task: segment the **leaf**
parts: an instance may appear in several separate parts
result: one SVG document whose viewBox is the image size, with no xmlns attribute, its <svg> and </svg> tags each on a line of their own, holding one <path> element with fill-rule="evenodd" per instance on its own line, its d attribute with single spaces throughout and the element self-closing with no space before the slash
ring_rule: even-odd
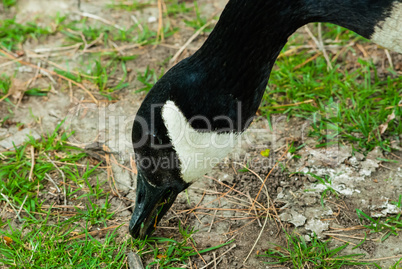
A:
<svg viewBox="0 0 402 269">
<path fill-rule="evenodd" d="M 3 235 L 3 239 L 6 245 L 9 246 L 13 243 L 13 241 L 10 237 L 4 236 Z"/>
<path fill-rule="evenodd" d="M 17 100 L 21 98 L 23 95 L 26 89 L 26 83 L 22 81 L 15 78 L 13 78 L 12 81 L 11 86 L 9 90 L 10 93 L 13 98 L 13 99 Z"/>
<path fill-rule="evenodd" d="M 264 157 L 269 157 L 270 153 L 270 149 L 266 149 L 260 152 L 260 154 Z"/>
<path fill-rule="evenodd" d="M 395 113 L 393 112 L 389 115 L 388 116 L 386 122 L 382 124 L 378 127 L 378 129 L 381 135 L 387 130 L 389 122 L 394 119 L 395 119 Z"/>
</svg>

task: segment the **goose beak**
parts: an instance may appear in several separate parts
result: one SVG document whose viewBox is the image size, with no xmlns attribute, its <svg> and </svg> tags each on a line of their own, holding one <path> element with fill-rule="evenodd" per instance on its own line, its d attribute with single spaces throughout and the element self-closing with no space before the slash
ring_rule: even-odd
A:
<svg viewBox="0 0 402 269">
<path fill-rule="evenodd" d="M 136 197 L 136 206 L 129 224 L 129 233 L 135 238 L 143 239 L 152 234 L 156 227 L 156 226 L 172 205 L 180 191 L 178 191 L 172 188 L 156 187 L 149 184 L 140 171 L 138 171 Z"/>
</svg>

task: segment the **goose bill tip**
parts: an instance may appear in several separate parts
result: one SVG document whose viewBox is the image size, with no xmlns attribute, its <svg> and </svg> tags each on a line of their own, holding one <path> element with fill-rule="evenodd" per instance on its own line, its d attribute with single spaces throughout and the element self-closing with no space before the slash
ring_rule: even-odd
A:
<svg viewBox="0 0 402 269">
<path fill-rule="evenodd" d="M 137 178 L 137 195 L 135 208 L 129 224 L 129 231 L 133 238 L 144 239 L 152 234 L 156 228 L 156 226 L 172 205 L 176 198 L 179 192 L 171 188 L 165 187 L 157 187 L 150 184 L 145 179 L 143 175 L 139 172 Z"/>
</svg>

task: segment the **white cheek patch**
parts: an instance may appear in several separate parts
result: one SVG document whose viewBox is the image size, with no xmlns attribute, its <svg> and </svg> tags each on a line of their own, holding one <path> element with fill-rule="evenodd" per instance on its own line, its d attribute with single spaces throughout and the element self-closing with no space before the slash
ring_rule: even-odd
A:
<svg viewBox="0 0 402 269">
<path fill-rule="evenodd" d="M 181 169 L 182 179 L 188 183 L 192 183 L 208 172 L 234 149 L 241 135 L 234 133 L 218 133 L 210 131 L 211 132 L 199 132 L 193 129 L 186 118 L 182 113 L 179 108 L 175 105 L 173 101 L 167 101 L 162 110 L 162 117 L 163 119 L 173 146 L 181 162 Z"/>
<path fill-rule="evenodd" d="M 385 20 L 375 27 L 375 31 L 371 38 L 372 41 L 376 43 L 393 51 L 397 52 L 402 53 L 402 2 L 394 3 L 391 13 L 390 17 L 386 18 Z"/>
</svg>

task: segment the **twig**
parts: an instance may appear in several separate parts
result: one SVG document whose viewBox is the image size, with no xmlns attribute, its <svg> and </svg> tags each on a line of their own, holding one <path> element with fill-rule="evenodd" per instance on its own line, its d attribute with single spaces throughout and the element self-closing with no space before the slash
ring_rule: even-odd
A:
<svg viewBox="0 0 402 269">
<path fill-rule="evenodd" d="M 116 196 L 121 197 L 121 196 L 118 190 L 117 185 L 115 181 L 112 165 L 109 152 L 111 152 L 111 151 L 106 145 L 102 145 L 102 148 L 105 153 L 105 155 L 104 156 L 107 167 L 107 176 L 110 188 L 111 188 L 112 193 Z M 113 186 L 112 185 L 113 182 Z M 114 188 L 112 187 L 114 186 Z M 112 180 L 109 180 L 110 179 Z"/>
<path fill-rule="evenodd" d="M 126 226 L 124 225 L 118 224 L 120 225 L 116 225 L 101 229 L 90 232 L 76 236 L 69 238 L 68 241 L 72 241 L 73 240 L 83 238 L 87 236 L 87 234 L 91 235 L 93 236 L 103 232 L 109 230 L 121 227 L 122 226 Z"/>
<path fill-rule="evenodd" d="M 31 167 L 29 175 L 29 181 L 33 181 L 33 178 L 32 177 L 35 164 L 34 149 L 33 145 L 32 147 L 31 145 Z"/>
<path fill-rule="evenodd" d="M 23 207 L 23 206 L 25 203 L 28 197 L 28 196 L 27 194 L 17 214 L 15 217 L 16 219 L 18 217 L 19 219 L 19 216 Z"/>
<path fill-rule="evenodd" d="M 96 15 L 85 12 L 74 12 L 84 17 L 86 17 L 94 19 L 100 21 L 104 23 L 112 26 L 118 29 L 118 30 L 125 31 L 125 29 L 114 23 Z"/>
<path fill-rule="evenodd" d="M 385 166 L 380 163 L 378 165 L 386 169 L 393 171 L 398 171 L 396 170 L 395 170 L 386 166 Z"/>
<path fill-rule="evenodd" d="M 379 238 L 375 239 L 366 239 L 362 237 L 353 236 L 340 234 L 327 233 L 323 233 L 323 235 L 334 236 L 344 237 L 349 238 L 361 240 L 364 240 L 377 241 L 379 240 Z"/>
<path fill-rule="evenodd" d="M 385 108 L 386 110 L 391 109 L 397 107 L 402 107 L 402 100 L 401 100 L 398 105 L 394 106 L 389 106 Z"/>
<path fill-rule="evenodd" d="M 321 56 L 321 54 L 323 53 L 319 52 L 317 53 L 313 56 L 306 60 L 302 63 L 294 67 L 293 70 L 296 70 L 304 66 L 308 63 L 314 60 L 320 56 Z M 309 99 L 308 101 L 310 101 Z"/>
<path fill-rule="evenodd" d="M 103 49 L 90 49 L 83 52 L 87 53 L 91 53 L 106 52 L 121 52 L 123 50 L 136 48 L 141 47 L 144 43 L 145 45 L 145 40 L 144 42 L 135 44 L 126 45 L 119 47 L 115 48 Z"/>
<path fill-rule="evenodd" d="M 84 206 L 74 205 L 71 206 L 67 205 L 68 206 L 62 205 L 42 205 L 41 208 L 52 208 L 56 209 L 60 208 L 69 209 L 74 209 L 78 208 L 81 209 L 85 209 L 85 207 Z"/>
<path fill-rule="evenodd" d="M 244 228 L 249 225 L 253 223 L 256 219 L 257 218 L 253 218 L 252 220 L 241 227 L 233 231 L 228 232 L 223 235 L 231 234 L 243 229 Z"/>
<path fill-rule="evenodd" d="M 193 248 L 202 260 L 204 263 L 205 264 L 207 264 L 205 260 L 199 252 L 194 245 L 191 240 L 189 242 Z"/>
<path fill-rule="evenodd" d="M 234 191 L 235 192 L 240 194 L 246 197 L 248 196 L 242 192 L 235 189 L 220 181 L 215 179 L 215 178 L 209 176 L 205 176 L 203 177 L 211 179 L 220 184 Z M 258 204 L 261 208 L 265 209 L 265 207 L 257 201 L 254 200 L 254 202 Z M 232 198 L 234 198 L 233 196 Z"/>
<path fill-rule="evenodd" d="M 191 189 L 197 192 L 198 191 L 205 191 L 206 193 L 213 194 L 222 194 L 221 192 L 213 191 L 215 190 L 210 190 L 199 188 L 190 187 L 189 189 Z M 237 200 L 244 203 L 251 204 L 253 204 L 252 203 L 246 200 L 243 200 L 237 197 L 233 196 L 227 194 L 225 197 L 226 198 L 228 197 L 232 199 Z M 240 203 L 236 203 L 232 201 L 229 201 L 232 203 L 244 206 L 248 206 Z M 235 191 L 234 188 L 233 190 Z"/>
<path fill-rule="evenodd" d="M 0 44 L 0 48 L 5 51 L 9 54 L 14 56 L 15 59 L 16 57 L 17 59 L 18 55 L 5 47 L 1 45 Z"/>
<path fill-rule="evenodd" d="M 190 268 L 191 269 L 193 269 L 191 259 L 192 258 L 188 257 Z"/>
<path fill-rule="evenodd" d="M 211 221 L 211 223 L 209 227 L 208 232 L 209 234 L 211 232 L 212 226 L 214 222 L 216 216 L 217 210 L 215 210 L 214 213 L 213 217 Z"/>
<path fill-rule="evenodd" d="M 11 91 L 9 92 L 4 96 L 1 98 L 0 97 L 0 102 L 1 102 L 7 98 L 12 94 Z"/>
<path fill-rule="evenodd" d="M 92 76 L 85 74 L 73 71 L 74 70 L 67 70 L 63 67 L 58 64 L 46 59 L 44 59 L 45 62 L 49 64 L 54 66 L 59 69 L 63 71 L 71 73 L 76 75 L 79 76 L 92 79 L 96 79 L 97 78 L 96 76 Z M 78 43 L 81 45 L 82 45 L 82 43 Z M 99 101 L 101 101 L 100 99 Z"/>
<path fill-rule="evenodd" d="M 7 66 L 12 64 L 16 62 L 15 60 L 11 60 L 11 61 L 4 63 L 0 65 L 0 69 Z"/>
<path fill-rule="evenodd" d="M 306 31 L 312 39 L 318 48 L 323 54 L 325 59 L 326 59 L 327 63 L 328 70 L 333 70 L 332 65 L 327 53 L 323 44 L 322 38 L 321 27 L 321 23 L 319 23 L 318 26 L 318 33 L 320 41 L 316 39 L 316 38 L 310 30 L 308 26 L 306 25 L 305 27 Z"/>
<path fill-rule="evenodd" d="M 113 159 L 113 163 L 117 164 L 117 165 L 126 170 L 135 174 L 136 174 L 136 171 L 119 163 L 116 159 L 114 155 L 111 155 Z"/>
<path fill-rule="evenodd" d="M 192 213 L 195 209 L 196 210 L 204 198 L 205 196 L 205 192 L 204 192 L 201 198 L 197 204 L 194 208 L 189 210 L 188 214 Z"/>
<path fill-rule="evenodd" d="M 87 52 L 89 48 L 90 48 L 100 40 L 103 38 L 104 34 L 102 33 L 98 36 L 100 37 L 98 37 L 90 43 L 89 44 L 85 44 L 85 46 L 83 52 L 83 53 Z"/>
<path fill-rule="evenodd" d="M 212 23 L 215 21 L 213 20 L 212 20 L 208 22 L 195 32 L 186 42 L 178 51 L 172 58 L 169 62 L 171 64 L 175 63 L 177 59 L 189 44 L 207 27 Z"/>
<path fill-rule="evenodd" d="M 367 262 L 376 261 L 389 259 L 402 258 L 402 255 L 396 255 L 398 256 L 393 256 L 380 258 L 372 259 L 363 259 L 357 261 Z"/>
<path fill-rule="evenodd" d="M 134 22 L 135 22 L 137 26 L 141 31 L 142 33 L 144 30 L 144 28 L 143 27 L 135 16 L 136 15 L 132 15 L 129 17 L 131 17 Z"/>
<path fill-rule="evenodd" d="M 318 36 L 320 47 L 320 49 L 323 53 L 325 59 L 326 59 L 328 66 L 328 71 L 333 69 L 332 64 L 330 60 L 324 45 L 322 37 L 322 23 L 318 23 Z"/>
<path fill-rule="evenodd" d="M 366 229 L 366 227 L 359 225 L 357 226 L 355 226 L 347 228 L 339 228 L 331 227 L 330 225 L 329 229 L 337 231 L 348 231 L 357 230 Z M 329 202 L 327 199 L 326 202 Z"/>
<path fill-rule="evenodd" d="M 63 181 L 64 184 L 63 185 L 64 202 L 64 205 L 67 205 L 67 201 L 66 188 L 66 182 L 64 173 L 50 158 L 45 152 L 44 154 L 47 158 L 54 166 L 59 172 L 61 174 Z"/>
<path fill-rule="evenodd" d="M 283 158 L 285 156 L 289 149 L 289 147 L 288 147 L 278 160 L 270 171 L 265 178 L 262 185 L 261 186 L 258 192 L 256 197 L 253 202 L 253 206 L 255 204 L 264 186 L 266 187 L 265 185 L 266 181 L 275 168 Z"/>
<path fill-rule="evenodd" d="M 12 205 L 7 196 L 2 193 L 0 193 L 6 201 L 11 207 L 14 211 L 18 217 L 18 218 L 21 222 L 22 220 L 19 216 L 17 211 L 13 205 Z"/>
<path fill-rule="evenodd" d="M 61 51 L 75 49 L 78 47 L 79 47 L 84 43 L 76 43 L 76 44 L 69 46 L 60 47 L 42 48 L 34 49 L 33 52 L 37 53 L 41 53 L 57 51 Z"/>
<path fill-rule="evenodd" d="M 261 228 L 260 232 L 251 249 L 249 253 L 245 259 L 244 259 L 243 263 L 245 263 L 248 259 L 253 251 L 259 240 L 265 228 L 267 221 L 269 217 L 269 211 L 267 211 L 267 215 L 262 228 Z"/>
<path fill-rule="evenodd" d="M 391 70 L 392 69 L 394 69 L 394 67 L 392 59 L 388 49 L 386 49 L 384 50 L 387 58 L 389 62 Z"/>
<path fill-rule="evenodd" d="M 356 46 L 363 54 L 365 58 L 368 58 L 369 56 L 367 52 L 363 46 L 358 43 L 357 42 Z"/>
<path fill-rule="evenodd" d="M 261 221 L 259 219 L 257 211 L 255 207 L 256 206 L 251 205 L 253 206 L 250 208 L 250 210 L 253 209 L 257 217 L 257 221 L 260 227 L 262 227 Z M 252 204 L 252 200 L 253 201 L 249 192 L 248 190 L 247 193 L 248 197 Z"/>
<path fill-rule="evenodd" d="M 50 174 L 49 176 L 46 172 L 45 175 L 46 175 L 48 180 L 52 183 L 53 183 L 59 193 L 62 191 L 60 189 L 54 180 L 50 177 Z"/>
<path fill-rule="evenodd" d="M 218 259 L 224 256 L 225 255 L 234 248 L 236 247 L 236 244 L 235 244 L 232 246 L 218 257 Z M 204 266 L 199 269 L 204 269 L 208 267 L 210 265 L 216 261 L 214 260 L 210 262 Z"/>
<path fill-rule="evenodd" d="M 34 77 L 27 83 L 26 88 L 29 88 L 30 84 L 35 82 L 38 76 L 40 69 L 39 69 L 41 66 L 41 62 L 38 62 L 37 65 L 36 71 Z"/>
<path fill-rule="evenodd" d="M 254 243 L 252 248 L 251 248 L 249 253 L 245 259 L 244 259 L 243 263 L 245 263 L 248 259 L 253 251 L 259 240 L 265 228 L 267 221 L 269 217 L 269 210 L 267 209 L 266 213 L 267 215 L 263 225 L 257 238 Z M 265 182 L 257 173 L 250 169 L 245 166 L 243 166 L 255 175 L 257 176 L 257 177 L 262 183 L 264 187 L 265 193 L 267 197 L 267 208 L 271 207 L 270 206 L 270 198 L 268 190 L 265 184 Z M 257 216 L 257 220 L 259 220 L 258 214 Z M 255 204 L 251 205 L 254 206 L 254 205 Z M 250 198 L 251 200 L 251 197 Z M 255 210 L 255 207 L 254 208 Z"/>
<path fill-rule="evenodd" d="M 67 81 L 69 81 L 73 84 L 84 90 L 91 98 L 97 105 L 98 103 L 98 101 L 93 95 L 90 91 L 81 84 L 76 82 L 75 81 L 68 78 L 53 71 L 51 71 L 41 67 L 38 68 L 42 71 L 48 72 L 48 73 L 59 77 Z M 8 57 L 14 60 L 15 60 L 21 64 L 33 67 L 33 68 L 37 68 L 37 66 L 31 63 L 27 62 L 24 61 L 17 58 L 1 49 L 0 48 L 0 53 L 2 53 L 6 55 Z M 0 102 L 2 101 L 4 97 L 1 100 L 0 98 Z"/>
<path fill-rule="evenodd" d="M 159 14 L 158 18 L 158 22 L 157 39 L 160 35 L 160 41 L 163 42 L 164 40 L 163 23 L 163 15 L 162 0 L 158 0 L 158 8 Z"/>
</svg>

